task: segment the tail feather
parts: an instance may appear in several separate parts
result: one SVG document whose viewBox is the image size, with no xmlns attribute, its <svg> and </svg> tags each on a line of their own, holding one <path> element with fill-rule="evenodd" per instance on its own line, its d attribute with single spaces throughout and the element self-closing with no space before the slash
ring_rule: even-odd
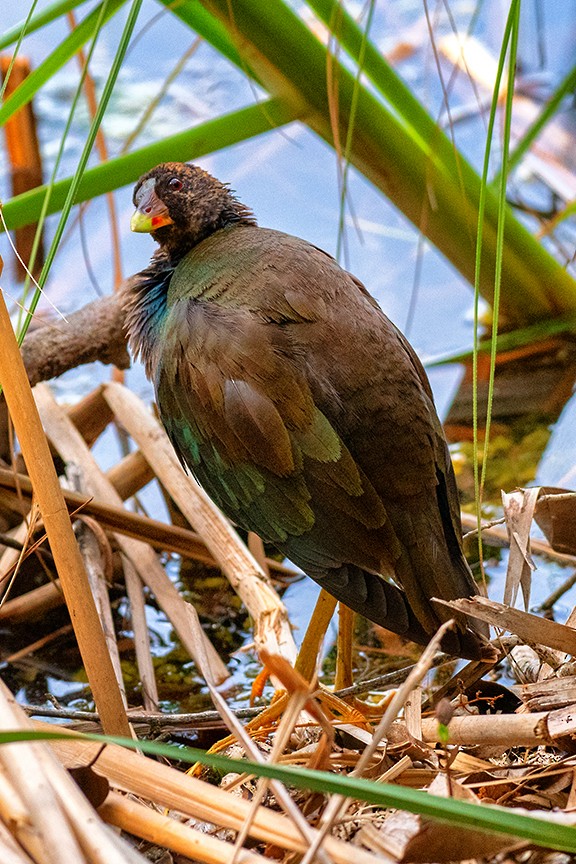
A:
<svg viewBox="0 0 576 864">
<path fill-rule="evenodd" d="M 305 568 L 308 575 L 345 605 L 375 623 L 416 643 L 426 645 L 434 634 L 425 629 L 415 615 L 407 601 L 406 596 L 402 590 L 379 576 L 354 565 L 343 565 L 338 568 L 316 572 L 310 568 Z M 487 659 L 491 653 L 484 634 L 476 631 L 475 622 L 470 622 L 470 626 L 456 628 L 445 635 L 441 644 L 442 650 L 450 654 L 472 660 Z"/>
</svg>

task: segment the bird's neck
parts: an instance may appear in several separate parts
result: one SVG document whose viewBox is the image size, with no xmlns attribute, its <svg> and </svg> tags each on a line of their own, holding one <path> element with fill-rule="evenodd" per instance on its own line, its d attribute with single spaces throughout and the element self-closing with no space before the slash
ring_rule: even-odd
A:
<svg viewBox="0 0 576 864">
<path fill-rule="evenodd" d="M 132 278 L 127 294 L 127 299 L 124 305 L 126 313 L 125 323 L 130 347 L 134 356 L 140 358 L 144 364 L 149 378 L 155 363 L 155 354 L 159 341 L 162 322 L 167 306 L 167 296 L 169 285 L 175 266 L 164 250 L 158 250 L 153 257 L 149 266 Z"/>
<path fill-rule="evenodd" d="M 182 229 L 174 225 L 161 228 L 152 234 L 153 238 L 160 244 L 162 251 L 169 261 L 172 267 L 176 267 L 180 260 L 197 245 L 210 236 L 225 228 L 240 225 L 247 225 L 256 226 L 257 222 L 252 211 L 246 206 L 229 194 L 226 202 L 211 214 L 204 212 L 200 221 L 195 224 L 187 223 Z"/>
</svg>

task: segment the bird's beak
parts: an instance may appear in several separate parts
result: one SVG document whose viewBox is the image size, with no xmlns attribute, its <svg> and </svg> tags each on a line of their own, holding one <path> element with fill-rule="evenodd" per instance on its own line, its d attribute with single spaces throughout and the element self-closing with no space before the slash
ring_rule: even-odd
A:
<svg viewBox="0 0 576 864">
<path fill-rule="evenodd" d="M 150 233 L 155 231 L 159 228 L 174 223 L 170 217 L 166 206 L 156 194 L 153 188 L 149 188 L 138 202 L 138 207 L 134 212 L 131 218 L 130 225 L 131 231 L 142 233 Z"/>
</svg>

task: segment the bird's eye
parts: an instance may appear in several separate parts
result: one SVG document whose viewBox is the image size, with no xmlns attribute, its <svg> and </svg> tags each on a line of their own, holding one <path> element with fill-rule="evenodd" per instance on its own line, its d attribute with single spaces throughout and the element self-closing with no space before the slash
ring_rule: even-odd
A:
<svg viewBox="0 0 576 864">
<path fill-rule="evenodd" d="M 170 189 L 176 191 L 181 190 L 183 185 L 182 181 L 178 178 L 174 177 L 169 180 L 168 185 Z"/>
</svg>

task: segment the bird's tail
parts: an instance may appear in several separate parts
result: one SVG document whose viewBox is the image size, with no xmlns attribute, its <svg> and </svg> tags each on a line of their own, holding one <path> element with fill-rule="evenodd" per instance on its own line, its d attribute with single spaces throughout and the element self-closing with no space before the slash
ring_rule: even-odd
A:
<svg viewBox="0 0 576 864">
<path fill-rule="evenodd" d="M 307 567 L 308 574 L 331 594 L 347 606 L 380 626 L 417 643 L 426 645 L 434 634 L 425 629 L 412 610 L 403 591 L 381 577 L 357 566 L 348 564 L 340 567 L 316 573 Z M 475 630 L 473 622 L 468 623 L 461 619 L 455 629 L 447 632 L 442 641 L 441 648 L 447 653 L 472 660 L 492 660 L 495 654 L 483 633 Z"/>
</svg>

